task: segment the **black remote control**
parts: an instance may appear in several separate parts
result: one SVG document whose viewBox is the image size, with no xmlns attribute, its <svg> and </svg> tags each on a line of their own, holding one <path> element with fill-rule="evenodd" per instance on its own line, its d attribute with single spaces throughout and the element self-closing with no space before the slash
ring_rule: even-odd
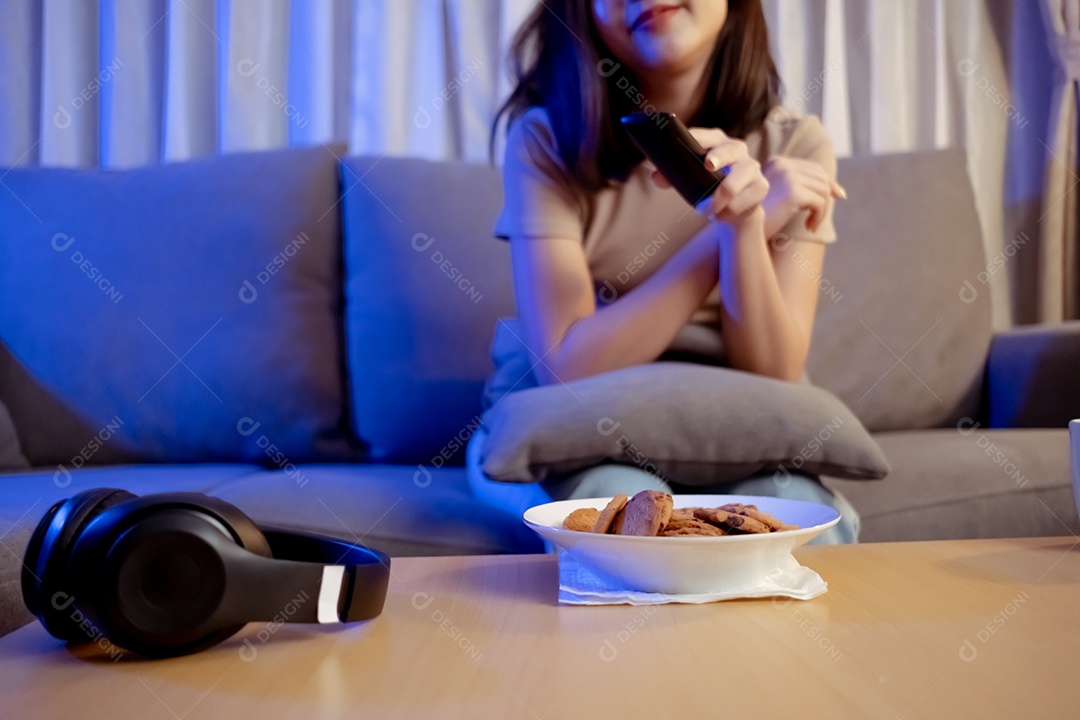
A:
<svg viewBox="0 0 1080 720">
<path fill-rule="evenodd" d="M 635 113 L 621 117 L 621 123 L 637 146 L 688 203 L 693 207 L 714 193 L 726 176 L 722 170 L 709 171 L 704 164 L 706 152 L 690 133 L 684 124 L 672 113 Z"/>
</svg>

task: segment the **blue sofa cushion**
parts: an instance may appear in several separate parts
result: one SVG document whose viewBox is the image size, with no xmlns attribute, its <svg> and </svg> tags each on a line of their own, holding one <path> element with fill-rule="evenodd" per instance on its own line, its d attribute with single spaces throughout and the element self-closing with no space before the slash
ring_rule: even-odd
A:
<svg viewBox="0 0 1080 720">
<path fill-rule="evenodd" d="M 53 169 L 10 169 L 0 192 L 0 400 L 9 408 L 25 454 L 33 464 L 59 464 L 69 469 L 87 464 L 129 461 L 172 462 L 232 460 L 272 465 L 347 457 L 340 331 L 340 278 L 337 158 L 325 147 L 226 156 L 203 161 L 118 172 Z"/>
<path fill-rule="evenodd" d="M 412 159 L 346 158 L 342 168 L 345 251 L 346 332 L 352 408 L 358 435 L 366 444 L 369 459 L 381 462 L 415 462 L 439 466 L 462 464 L 465 441 L 478 426 L 484 380 L 493 370 L 489 348 L 499 316 L 515 315 L 508 246 L 492 237 L 493 222 L 501 204 L 501 184 L 497 169 L 473 164 L 435 163 Z"/>
<path fill-rule="evenodd" d="M 394 556 L 526 553 L 543 552 L 543 542 L 522 521 L 520 516 L 478 501 L 470 489 L 464 468 L 418 469 L 414 466 L 359 463 L 348 465 L 300 465 L 293 474 L 280 470 L 231 479 L 214 488 L 210 493 L 236 505 L 257 522 L 330 535 L 374 546 Z"/>
</svg>

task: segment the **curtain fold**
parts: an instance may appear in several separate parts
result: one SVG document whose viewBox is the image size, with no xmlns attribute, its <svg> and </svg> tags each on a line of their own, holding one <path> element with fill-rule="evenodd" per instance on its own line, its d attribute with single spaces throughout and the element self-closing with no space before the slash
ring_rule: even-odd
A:
<svg viewBox="0 0 1080 720">
<path fill-rule="evenodd" d="M 220 148 L 223 152 L 250 151 L 289 145 L 290 127 L 303 121 L 287 94 L 289 64 L 290 0 L 221 0 L 227 31 L 219 36 L 224 44 L 221 55 L 227 60 L 219 78 L 222 96 Z"/>
<path fill-rule="evenodd" d="M 211 155 L 217 152 L 219 132 L 218 67 L 221 39 L 218 33 L 215 0 L 185 0 L 183 6 L 177 6 L 177 12 L 169 12 L 161 23 L 165 28 L 165 58 L 163 100 L 162 156 L 164 161 L 171 162 Z"/>
<path fill-rule="evenodd" d="M 290 20 L 290 47 L 307 49 L 289 54 L 289 79 L 287 96 L 295 111 L 288 125 L 290 144 L 301 145 L 332 142 L 347 136 L 349 105 L 348 100 L 350 66 L 338 59 L 352 57 L 352 36 L 349 30 L 352 24 L 353 5 L 349 2 L 318 0 L 292 0 Z"/>
<path fill-rule="evenodd" d="M 345 143 L 353 154 L 402 155 L 487 162 L 490 121 L 510 87 L 506 57 L 514 32 L 538 0 L 79 0 L 0 0 L 0 165 L 127 167 L 297 144 Z M 840 156 L 898 152 L 965 145 L 989 262 L 1005 260 L 984 278 L 993 291 L 995 324 L 1076 317 L 1080 312 L 1076 198 L 1078 21 L 1080 0 L 1018 0 L 763 0 L 788 106 L 821 116 Z"/>
<path fill-rule="evenodd" d="M 99 45 L 100 53 L 100 164 L 104 167 L 128 167 L 157 163 L 161 157 L 163 116 L 163 87 L 166 27 L 164 22 L 167 6 L 165 0 L 101 0 Z"/>
<path fill-rule="evenodd" d="M 79 166 L 96 166 L 99 162 L 99 109 L 101 85 L 113 79 L 112 71 L 102 72 L 99 67 L 99 17 L 97 0 L 89 0 L 74 4 L 61 0 L 45 0 L 43 6 L 41 72 L 40 162 L 44 165 Z"/>
<path fill-rule="evenodd" d="M 1042 215 L 1040 219 L 1039 292 L 1039 315 L 1049 320 L 1080 318 L 1080 266 L 1078 262 L 1077 231 L 1077 186 L 1080 182 L 1077 170 L 1077 84 L 1080 79 L 1080 0 L 1041 0 L 1047 33 L 1055 64 L 1053 97 L 1050 106 L 1050 123 L 1045 144 L 1047 170 Z"/>
<path fill-rule="evenodd" d="M 2 6 L 0 28 L 0 165 L 37 165 L 40 160 L 40 133 L 39 129 L 42 105 L 41 80 L 42 6 L 39 0 L 6 0 L 6 4 Z"/>
<path fill-rule="evenodd" d="M 849 92 L 849 83 L 838 81 L 845 75 L 845 69 L 849 67 L 848 50 L 846 40 L 848 33 L 848 22 L 844 10 L 844 0 L 827 0 L 824 21 L 824 67 L 821 118 L 833 135 L 834 149 L 839 156 L 852 156 L 852 117 L 851 113 L 853 105 Z"/>
</svg>

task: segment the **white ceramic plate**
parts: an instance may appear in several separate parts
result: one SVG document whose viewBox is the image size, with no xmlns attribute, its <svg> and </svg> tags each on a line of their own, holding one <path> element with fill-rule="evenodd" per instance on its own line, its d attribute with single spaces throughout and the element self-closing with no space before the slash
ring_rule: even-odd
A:
<svg viewBox="0 0 1080 720">
<path fill-rule="evenodd" d="M 725 495 L 674 495 L 674 507 L 715 507 L 730 503 L 753 504 L 785 523 L 801 526 L 798 530 L 759 534 L 733 535 L 718 537 L 643 537 L 595 534 L 561 529 L 564 518 L 574 510 L 587 507 L 602 509 L 611 498 L 600 498 L 560 501 L 534 507 L 523 513 L 526 524 L 544 538 L 573 554 L 577 560 L 594 572 L 629 589 L 674 594 L 719 592 L 744 587 L 759 582 L 780 565 L 793 549 L 806 543 L 839 521 L 839 512 L 831 507 L 814 503 L 768 497 Z"/>
</svg>

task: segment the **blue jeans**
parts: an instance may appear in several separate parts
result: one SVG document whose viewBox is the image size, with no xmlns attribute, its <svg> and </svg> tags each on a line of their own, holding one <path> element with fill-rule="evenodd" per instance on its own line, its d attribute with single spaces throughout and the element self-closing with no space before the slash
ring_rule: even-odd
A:
<svg viewBox="0 0 1080 720">
<path fill-rule="evenodd" d="M 548 481 L 520 484 L 491 481 L 484 476 L 479 465 L 480 452 L 486 433 L 481 427 L 470 439 L 467 447 L 466 462 L 470 485 L 476 496 L 484 502 L 519 516 L 531 507 L 558 500 L 612 496 L 618 494 L 632 495 L 646 489 L 678 494 L 723 494 L 768 496 L 813 502 L 833 507 L 841 513 L 841 520 L 809 544 L 834 544 L 857 543 L 861 523 L 858 513 L 842 495 L 825 487 L 818 478 L 803 474 L 766 472 L 738 481 L 705 486 L 675 487 L 652 474 L 633 466 L 617 464 L 599 465 Z"/>
</svg>

